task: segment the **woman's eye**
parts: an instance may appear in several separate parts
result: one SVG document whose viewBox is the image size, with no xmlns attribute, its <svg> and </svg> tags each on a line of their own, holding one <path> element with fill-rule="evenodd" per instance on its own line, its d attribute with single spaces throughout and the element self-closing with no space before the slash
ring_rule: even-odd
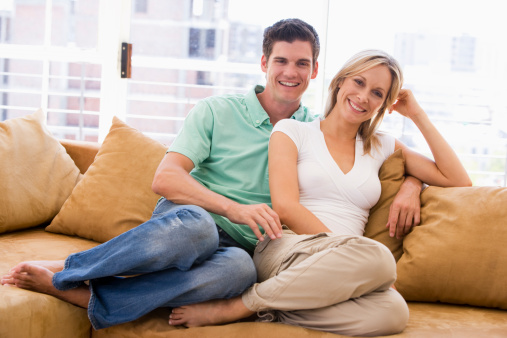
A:
<svg viewBox="0 0 507 338">
<path fill-rule="evenodd" d="M 363 84 L 362 80 L 358 79 L 353 80 L 357 83 L 355 84 L 362 85 Z"/>
<path fill-rule="evenodd" d="M 378 91 L 374 91 L 374 95 L 375 95 L 380 98 L 384 97 L 383 96 L 382 93 Z"/>
</svg>

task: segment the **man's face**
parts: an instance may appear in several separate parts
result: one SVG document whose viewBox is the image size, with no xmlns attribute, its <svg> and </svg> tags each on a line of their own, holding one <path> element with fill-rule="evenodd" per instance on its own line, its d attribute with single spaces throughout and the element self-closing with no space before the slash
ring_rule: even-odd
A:
<svg viewBox="0 0 507 338">
<path fill-rule="evenodd" d="M 310 42 L 304 41 L 296 40 L 291 43 L 280 41 L 274 43 L 271 54 L 268 61 L 264 55 L 261 60 L 261 68 L 266 74 L 266 84 L 265 93 L 269 93 L 270 98 L 276 101 L 276 104 L 299 105 L 302 96 L 309 84 L 311 79 L 316 78 L 318 71 L 318 63 L 313 68 L 313 63 L 312 50 Z"/>
</svg>

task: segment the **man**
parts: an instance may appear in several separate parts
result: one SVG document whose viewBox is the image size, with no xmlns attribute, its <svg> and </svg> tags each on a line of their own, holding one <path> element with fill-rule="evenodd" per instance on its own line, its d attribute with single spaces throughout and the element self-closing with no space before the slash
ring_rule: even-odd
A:
<svg viewBox="0 0 507 338">
<path fill-rule="evenodd" d="M 158 307 L 173 307 L 238 296 L 256 281 L 256 270 L 250 256 L 258 240 L 263 241 L 260 226 L 273 241 L 282 236 L 282 229 L 278 216 L 270 207 L 267 167 L 267 153 L 269 137 L 273 126 L 281 119 L 292 118 L 307 122 L 313 119 L 308 110 L 300 104 L 302 95 L 318 72 L 319 38 L 313 27 L 296 18 L 278 22 L 265 30 L 261 67 L 267 79 L 265 88 L 257 86 L 245 95 L 229 95 L 205 99 L 198 103 L 188 115 L 183 128 L 159 166 L 152 185 L 154 191 L 162 197 L 149 221 L 93 249 L 69 256 L 65 262 L 25 262 L 16 266 L 2 279 L 2 283 L 46 293 L 88 309 L 88 314 L 94 328 L 98 329 L 133 320 Z M 130 278 L 113 277 L 135 275 Z"/>
</svg>

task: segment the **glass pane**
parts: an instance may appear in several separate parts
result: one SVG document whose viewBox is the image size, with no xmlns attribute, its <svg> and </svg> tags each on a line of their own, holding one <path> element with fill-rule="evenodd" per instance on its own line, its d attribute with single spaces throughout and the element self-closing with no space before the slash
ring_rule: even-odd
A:
<svg viewBox="0 0 507 338">
<path fill-rule="evenodd" d="M 247 2 L 239 0 L 177 0 L 171 1 L 159 0 L 141 1 L 135 0 L 133 6 L 131 25 L 131 41 L 133 45 L 133 60 L 132 77 L 128 86 L 127 122 L 153 137 L 166 143 L 170 143 L 181 127 L 181 120 L 198 100 L 208 96 L 229 93 L 244 92 L 257 84 L 264 84 L 264 75 L 260 69 L 263 30 L 268 26 L 283 18 L 292 17 L 299 17 L 311 23 L 317 30 L 324 29 L 322 25 L 326 1 L 320 0 L 313 2 L 312 10 L 308 11 L 308 1 L 298 0 L 292 1 L 289 6 L 266 0 Z M 316 95 L 313 82 L 305 97 L 305 104 L 311 107 L 320 98 Z"/>
<path fill-rule="evenodd" d="M 81 48 L 93 48 L 97 47 L 98 31 L 99 0 L 53 0 L 52 5 L 52 23 L 51 44 L 55 46 L 69 46 Z"/>
<path fill-rule="evenodd" d="M 464 5 L 461 1 L 438 1 L 412 2 L 409 11 L 405 0 L 392 0 L 387 3 L 369 0 L 363 0 L 360 5 L 368 11 L 361 11 L 361 24 L 359 28 L 356 15 L 341 15 L 341 13 L 354 13 L 357 9 L 357 2 L 330 1 L 326 67 L 326 79 L 328 83 L 344 62 L 359 50 L 375 48 L 384 50 L 391 54 L 401 63 L 405 77 L 405 87 L 412 90 L 420 104 L 440 131 L 458 153 L 472 177 L 474 185 L 505 185 L 507 146 L 507 103 L 502 95 L 507 91 L 506 74 L 507 47 L 498 40 L 499 32 L 507 32 L 507 23 L 503 18 L 499 3 L 491 0 Z M 385 117 L 382 127 L 410 146 L 423 153 L 430 154 L 424 139 L 413 123 L 394 113 Z M 350 33 L 344 32 L 344 28 L 351 28 Z M 458 10 L 460 15 L 451 15 Z M 339 16 L 339 21 L 330 19 Z"/>
<path fill-rule="evenodd" d="M 49 87 L 48 100 L 48 124 L 55 135 L 60 138 L 72 139 L 90 141 L 98 141 L 98 135 L 99 116 L 100 106 L 100 82 L 101 66 L 94 64 L 79 63 L 51 62 L 50 67 Z"/>
<path fill-rule="evenodd" d="M 21 116 L 31 113 L 40 107 L 41 103 L 42 71 L 42 61 L 33 61 L 14 59 L 8 59 L 0 58 L 0 120 L 4 120 Z"/>
<path fill-rule="evenodd" d="M 45 0 L 34 0 L 30 1 L 16 0 L 9 0 L 5 1 L 0 1 L 0 43 L 15 44 L 38 45 L 44 45 L 45 12 Z"/>
</svg>

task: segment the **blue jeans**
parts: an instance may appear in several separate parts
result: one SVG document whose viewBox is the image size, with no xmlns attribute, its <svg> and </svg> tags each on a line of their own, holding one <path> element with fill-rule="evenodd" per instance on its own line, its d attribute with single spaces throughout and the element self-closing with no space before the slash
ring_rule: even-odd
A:
<svg viewBox="0 0 507 338">
<path fill-rule="evenodd" d="M 86 280 L 90 283 L 91 297 L 88 308 L 88 315 L 94 328 L 99 329 L 134 320 L 159 307 L 174 307 L 201 302 L 213 299 L 222 299 L 238 296 L 255 282 L 257 277 L 256 270 L 250 255 L 221 229 L 217 227 L 211 216 L 202 208 L 190 205 L 177 205 L 163 198 L 157 205 L 150 220 L 92 249 L 71 255 L 66 259 L 64 270 L 55 274 L 53 278 L 53 285 L 60 290 L 67 290 L 82 285 Z"/>
</svg>

